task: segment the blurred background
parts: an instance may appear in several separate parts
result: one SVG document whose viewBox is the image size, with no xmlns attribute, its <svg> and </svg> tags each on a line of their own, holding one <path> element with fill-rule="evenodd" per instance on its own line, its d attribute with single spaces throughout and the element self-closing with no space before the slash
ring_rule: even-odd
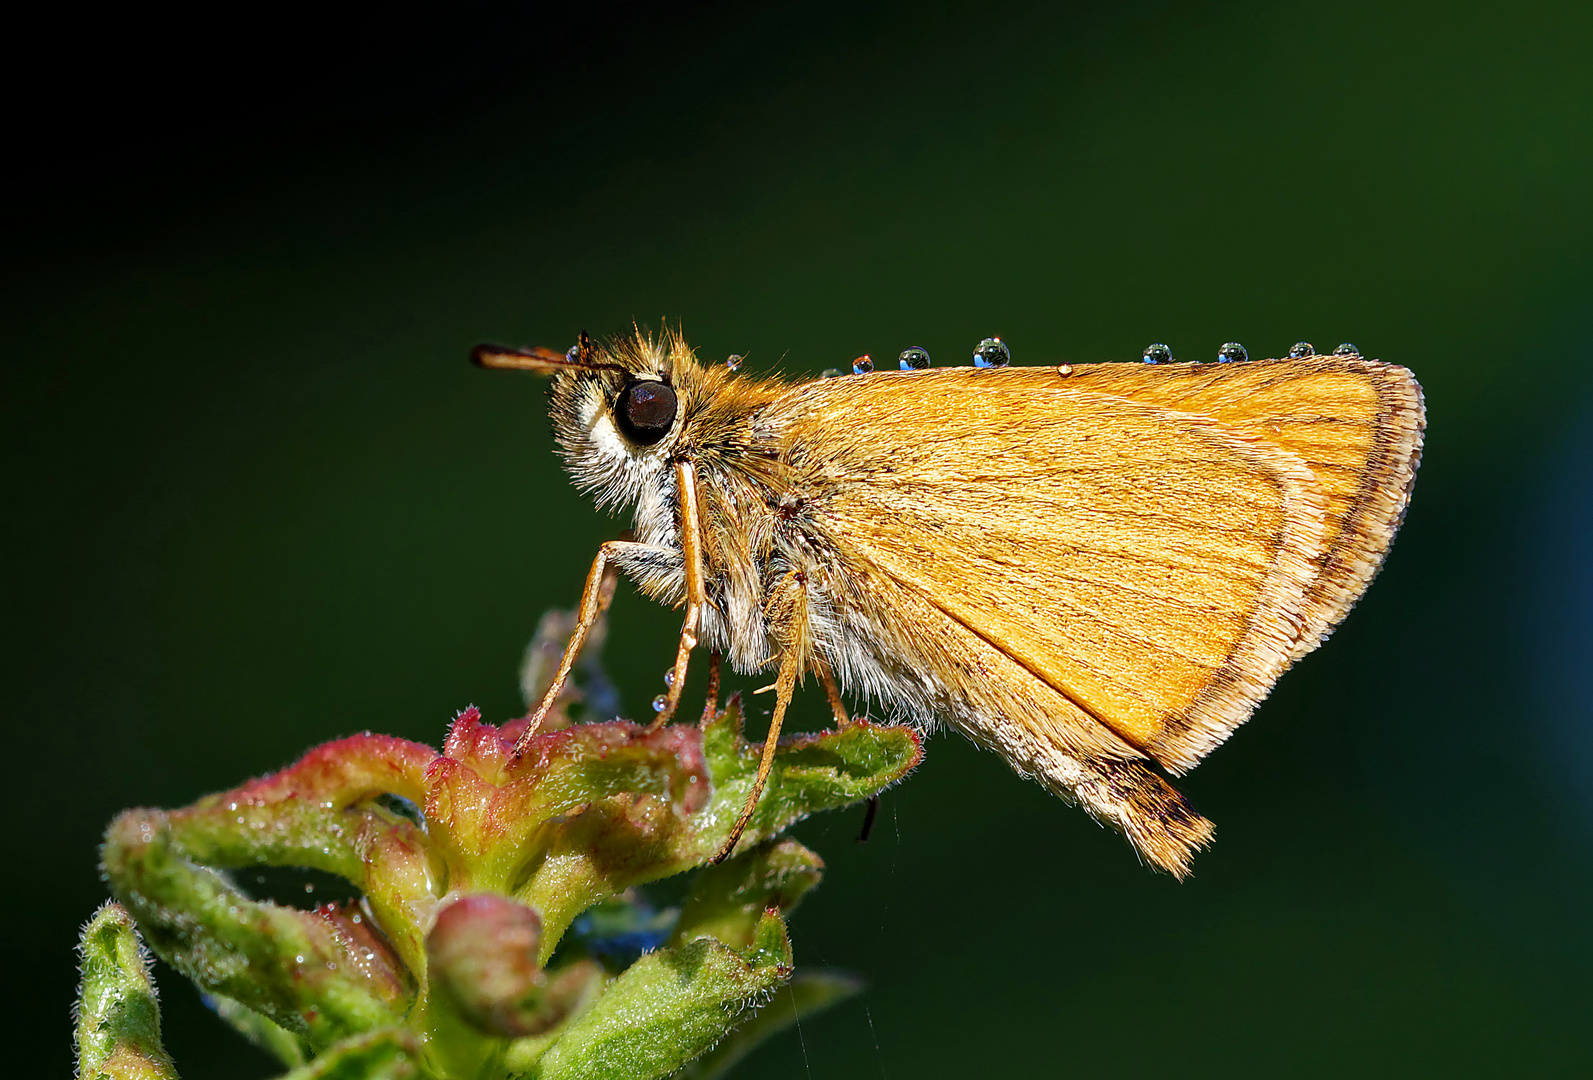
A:
<svg viewBox="0 0 1593 1080">
<path fill-rule="evenodd" d="M 1186 359 L 1212 359 L 1227 339 L 1270 357 L 1302 338 L 1410 365 L 1426 387 L 1430 435 L 1410 515 L 1383 574 L 1332 641 L 1289 674 L 1254 719 L 1181 786 L 1219 831 L 1186 885 L 1141 868 L 1126 844 L 954 735 L 936 737 L 918 774 L 887 795 L 871 842 L 854 843 L 861 814 L 829 815 L 797 830 L 830 869 L 793 921 L 797 961 L 863 973 L 868 992 L 764 1046 L 742 1071 L 766 1077 L 1083 1076 L 1153 1067 L 1191 1076 L 1587 1076 L 1593 999 L 1593 603 L 1593 8 L 1581 3 L 1237 3 L 773 5 L 608 2 L 569 8 L 477 1 L 407 16 L 277 6 L 233 9 L 234 24 L 130 9 L 106 22 L 62 21 L 14 40 L 50 73 L 8 73 L 14 192 L 3 213 L 4 665 L 11 884 L 4 894 L 12 1051 L 60 1075 L 68 1065 L 76 929 L 103 897 L 94 850 L 105 822 L 127 805 L 175 806 L 288 762 L 312 744 L 366 727 L 436 744 L 456 710 L 473 702 L 499 722 L 521 713 L 515 670 L 541 610 L 574 602 L 597 544 L 621 530 L 569 486 L 551 450 L 540 383 L 467 365 L 475 341 L 555 345 L 679 319 L 703 357 L 801 376 L 920 344 L 946 365 L 1000 333 L 1019 364 L 1133 360 L 1154 340 Z M 261 1077 L 274 1071 L 162 967 L 167 1044 L 186 1078 Z M 608 653 L 628 714 L 645 714 L 671 656 L 679 618 L 621 589 Z M 810 691 L 792 722 L 817 728 L 828 712 Z"/>
</svg>

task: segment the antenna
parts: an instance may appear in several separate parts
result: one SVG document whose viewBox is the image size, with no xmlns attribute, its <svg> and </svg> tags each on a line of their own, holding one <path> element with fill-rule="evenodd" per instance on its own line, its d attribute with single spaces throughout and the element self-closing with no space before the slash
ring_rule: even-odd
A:
<svg viewBox="0 0 1593 1080">
<path fill-rule="evenodd" d="M 477 345 L 471 352 L 472 362 L 481 368 L 501 370 L 520 370 L 547 375 L 563 370 L 610 370 L 626 374 L 626 369 L 618 364 L 597 362 L 592 359 L 596 352 L 586 331 L 582 331 L 578 345 L 565 354 L 543 347 L 520 348 L 485 344 Z"/>
</svg>

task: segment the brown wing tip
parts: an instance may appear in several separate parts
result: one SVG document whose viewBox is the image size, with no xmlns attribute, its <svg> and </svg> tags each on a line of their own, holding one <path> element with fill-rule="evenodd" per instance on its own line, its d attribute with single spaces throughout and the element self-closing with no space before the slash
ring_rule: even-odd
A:
<svg viewBox="0 0 1593 1080">
<path fill-rule="evenodd" d="M 1425 429 L 1425 404 L 1422 389 L 1410 369 L 1376 360 L 1337 357 L 1329 358 L 1373 376 L 1380 406 L 1373 446 L 1366 460 L 1359 494 L 1326 553 L 1306 565 L 1295 565 L 1291 577 L 1305 575 L 1311 582 L 1292 626 L 1261 627 L 1252 662 L 1219 670 L 1205 693 L 1182 714 L 1168 719 L 1167 726 L 1148 748 L 1155 758 L 1175 773 L 1187 772 L 1246 721 L 1285 670 L 1324 642 L 1364 593 L 1381 568 L 1406 513 L 1419 465 Z"/>
<path fill-rule="evenodd" d="M 1191 807 L 1180 792 L 1148 770 L 1143 770 L 1147 780 L 1139 785 L 1129 798 L 1131 816 L 1124 831 L 1138 851 L 1155 866 L 1183 881 L 1190 874 L 1193 855 L 1211 845 L 1215 826 Z"/>
<path fill-rule="evenodd" d="M 1189 874 L 1194 855 L 1212 844 L 1215 826 L 1190 806 L 1182 794 L 1141 761 L 1096 761 L 1092 763 L 1096 775 L 1105 781 L 1104 789 L 1085 787 L 1076 792 L 1081 804 L 1098 820 L 1118 828 L 1147 862 L 1183 881 Z"/>
</svg>

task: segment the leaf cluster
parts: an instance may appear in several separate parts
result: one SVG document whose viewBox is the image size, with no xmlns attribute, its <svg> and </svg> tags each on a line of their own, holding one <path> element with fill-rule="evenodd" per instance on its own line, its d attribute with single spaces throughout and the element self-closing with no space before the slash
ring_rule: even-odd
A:
<svg viewBox="0 0 1593 1080">
<path fill-rule="evenodd" d="M 369 732 L 316 747 L 288 768 L 177 810 L 126 810 L 107 829 L 101 863 L 115 899 L 84 930 L 78 1052 L 81 1077 L 168 1077 L 176 1074 L 160 1043 L 158 1012 L 139 935 L 158 956 L 199 985 L 223 1019 L 283 1062 L 289 1077 L 541 1078 L 603 1077 L 646 1080 L 692 1065 L 695 1076 L 716 1075 L 777 1027 L 858 990 L 850 977 L 818 972 L 797 978 L 785 918 L 823 873 L 819 856 L 779 834 L 811 813 L 868 799 L 912 769 L 922 752 L 911 730 L 860 723 L 782 742 L 767 790 L 733 860 L 710 867 L 752 783 L 759 755 L 742 737 L 740 703 L 735 700 L 702 724 L 647 728 L 621 721 L 572 725 L 537 733 L 516 758 L 517 723 L 495 728 L 470 708 L 458 716 L 441 750 Z M 304 910 L 249 895 L 239 872 L 258 867 L 296 867 L 335 874 L 354 886 L 359 899 Z M 696 870 L 680 909 L 654 912 L 637 887 Z"/>
</svg>

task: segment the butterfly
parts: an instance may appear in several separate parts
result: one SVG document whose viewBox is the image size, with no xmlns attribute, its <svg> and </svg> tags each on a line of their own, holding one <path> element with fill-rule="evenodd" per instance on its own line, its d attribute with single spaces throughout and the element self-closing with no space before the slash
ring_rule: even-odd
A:
<svg viewBox="0 0 1593 1080">
<path fill-rule="evenodd" d="M 987 338 L 969 367 L 933 367 L 922 348 L 904 351 L 898 371 L 873 371 L 862 357 L 851 375 L 794 382 L 700 361 L 677 330 L 594 343 L 585 333 L 571 351 L 477 347 L 477 364 L 551 374 L 549 416 L 571 477 L 603 507 L 631 509 L 631 535 L 601 545 L 586 583 L 574 636 L 525 737 L 542 722 L 622 572 L 649 597 L 685 611 L 676 657 L 656 723 L 674 715 L 694 649 L 708 646 L 716 684 L 721 654 L 740 672 L 773 671 L 775 702 L 757 784 L 721 857 L 729 855 L 758 800 L 795 686 L 810 673 L 825 687 L 839 723 L 851 696 L 897 721 L 955 728 L 1124 835 L 1148 862 L 1182 878 L 1213 828 L 1166 779 L 1187 772 L 1245 721 L 1287 668 L 1322 642 L 1363 593 L 1383 562 L 1410 500 L 1426 420 L 1422 392 L 1411 371 L 1342 349 L 1324 356 L 1302 343 L 1286 358 L 1226 362 L 1009 366 L 1006 344 Z"/>
</svg>

